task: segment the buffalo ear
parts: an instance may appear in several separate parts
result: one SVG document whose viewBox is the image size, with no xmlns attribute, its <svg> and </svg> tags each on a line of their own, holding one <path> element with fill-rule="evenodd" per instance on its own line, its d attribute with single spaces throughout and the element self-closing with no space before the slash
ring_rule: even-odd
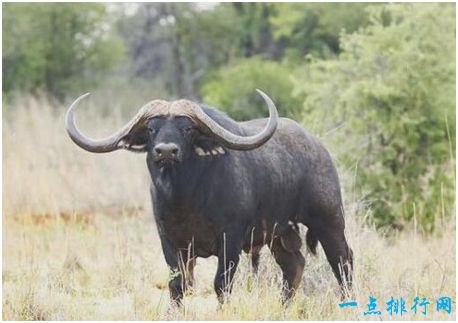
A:
<svg viewBox="0 0 458 323">
<path fill-rule="evenodd" d="M 215 140 L 207 137 L 202 137 L 194 141 L 194 149 L 195 153 L 201 157 L 207 157 L 212 156 L 225 155 L 226 153 L 226 149 L 219 143 Z"/>
<path fill-rule="evenodd" d="M 146 152 L 148 144 L 149 138 L 149 133 L 146 127 L 143 127 L 139 129 L 134 129 L 129 132 L 121 141 L 124 149 L 134 152 L 141 153 Z"/>
</svg>

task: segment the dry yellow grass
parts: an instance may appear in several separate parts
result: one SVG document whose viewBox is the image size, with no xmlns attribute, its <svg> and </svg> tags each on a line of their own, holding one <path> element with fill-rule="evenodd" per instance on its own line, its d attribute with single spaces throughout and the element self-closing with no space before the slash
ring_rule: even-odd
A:
<svg viewBox="0 0 458 323">
<path fill-rule="evenodd" d="M 27 99 L 14 106 L 3 117 L 3 319 L 89 320 L 120 319 L 143 320 L 168 319 L 264 320 L 411 319 L 443 319 L 452 320 L 456 317 L 455 302 L 452 315 L 435 310 L 435 300 L 441 296 L 451 296 L 455 301 L 455 217 L 439 217 L 440 234 L 428 238 L 408 229 L 397 237 L 385 238 L 359 220 L 364 217 L 366 210 L 351 192 L 351 176 L 343 178 L 346 189 L 347 228 L 350 243 L 355 253 L 355 298 L 358 308 L 340 308 L 336 282 L 321 249 L 318 258 L 306 255 L 306 268 L 300 289 L 291 305 L 285 309 L 279 301 L 282 274 L 267 250 L 263 250 L 260 271 L 256 277 L 251 273 L 248 258 L 243 255 L 230 303 L 219 307 L 212 287 L 213 276 L 216 270 L 216 258 L 199 259 L 196 268 L 197 284 L 193 294 L 185 298 L 185 306 L 181 309 L 169 308 L 167 287 L 168 271 L 161 250 L 152 215 L 148 193 L 148 176 L 143 156 L 121 152 L 104 155 L 89 154 L 77 148 L 66 136 L 63 123 L 63 110 L 55 113 L 45 100 Z M 106 134 L 123 123 L 119 113 L 109 117 L 98 110 L 89 108 L 77 115 L 82 128 L 95 135 Z M 387 314 L 385 303 L 392 297 L 407 300 L 407 313 L 401 316 Z M 427 297 L 430 302 L 427 315 L 415 314 L 409 309 L 415 296 Z M 363 316 L 370 295 L 376 297 L 381 316 Z"/>
</svg>

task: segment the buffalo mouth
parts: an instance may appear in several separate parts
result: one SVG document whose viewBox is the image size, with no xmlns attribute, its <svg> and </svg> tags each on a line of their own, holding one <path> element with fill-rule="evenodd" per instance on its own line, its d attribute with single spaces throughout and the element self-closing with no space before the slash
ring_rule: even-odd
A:
<svg viewBox="0 0 458 323">
<path fill-rule="evenodd" d="M 156 159 L 155 157 L 155 162 L 159 168 L 171 168 L 175 166 L 181 162 L 180 158 L 178 157 L 157 157 Z"/>
</svg>

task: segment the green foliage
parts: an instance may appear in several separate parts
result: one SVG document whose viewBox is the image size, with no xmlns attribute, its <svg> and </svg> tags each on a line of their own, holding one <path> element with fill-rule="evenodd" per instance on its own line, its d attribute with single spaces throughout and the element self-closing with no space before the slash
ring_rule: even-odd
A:
<svg viewBox="0 0 458 323">
<path fill-rule="evenodd" d="M 271 21 L 275 38 L 288 42 L 287 51 L 287 57 L 296 61 L 303 59 L 304 54 L 310 53 L 320 56 L 328 56 L 339 51 L 339 36 L 342 31 L 351 32 L 355 31 L 360 27 L 368 24 L 368 15 L 366 10 L 369 5 L 366 3 L 277 3 L 275 6 L 276 14 L 271 17 Z"/>
<path fill-rule="evenodd" d="M 77 82 L 83 82 L 94 81 L 94 75 L 110 68 L 122 58 L 123 52 L 123 46 L 119 39 L 108 34 L 109 25 L 105 6 L 101 4 L 89 4 L 59 3 L 37 4 L 26 3 L 20 4 L 9 3 L 3 6 L 3 92 L 10 92 L 14 90 L 33 91 L 40 89 L 46 90 L 57 96 L 61 96 Z"/>
<path fill-rule="evenodd" d="M 230 4 L 221 4 L 211 10 L 209 10 L 203 14 L 194 8 L 192 15 L 181 15 L 181 19 L 182 24 L 178 30 L 182 35 L 186 48 L 186 58 L 190 63 L 192 71 L 201 68 L 207 70 L 212 69 L 220 65 L 227 63 L 228 59 L 237 55 L 237 51 L 235 43 L 238 36 L 234 28 L 239 18 Z"/>
<path fill-rule="evenodd" d="M 263 53 L 273 57 L 278 54 L 278 49 L 273 40 L 270 19 L 274 13 L 273 8 L 273 4 L 269 3 L 242 2 L 232 3 L 232 6 L 236 9 L 237 17 L 236 23 L 233 28 L 237 35 L 236 42 L 236 46 L 238 54 L 243 57 L 249 57 Z"/>
<path fill-rule="evenodd" d="M 357 183 L 363 188 L 372 204 L 375 218 L 380 226 L 417 218 L 427 231 L 433 229 L 435 217 L 452 213 L 455 175 L 454 170 L 455 138 L 449 138 L 455 131 L 455 6 L 448 4 L 394 4 L 370 9 L 370 26 L 354 33 L 344 35 L 341 40 L 342 52 L 337 58 L 329 60 L 317 60 L 310 56 L 304 72 L 296 81 L 296 93 L 305 95 L 304 112 L 304 123 L 309 124 L 312 120 L 322 125 L 319 129 L 322 133 L 341 126 L 336 135 L 344 162 L 358 164 Z"/>
<path fill-rule="evenodd" d="M 244 120 L 267 115 L 264 103 L 254 90 L 259 87 L 273 98 L 282 116 L 301 120 L 311 132 L 320 134 L 332 153 L 345 168 L 357 166 L 356 183 L 371 203 L 377 223 L 382 226 L 410 221 L 414 216 L 426 229 L 433 230 L 436 219 L 452 212 L 455 174 L 455 4 L 277 3 L 136 3 L 113 4 L 93 3 L 6 3 L 3 8 L 3 97 L 7 99 L 17 94 L 47 92 L 59 98 L 90 90 L 97 93 L 94 97 L 115 94 L 120 109 L 126 107 L 122 113 L 131 114 L 131 108 L 154 98 L 172 98 L 184 97 L 205 102 L 224 110 L 235 119 Z"/>
<path fill-rule="evenodd" d="M 126 14 L 125 8 L 133 4 L 125 4 L 118 9 L 120 17 L 118 25 L 119 31 L 128 47 L 131 58 L 129 74 L 136 78 L 141 78 L 147 80 L 154 78 L 165 84 L 171 97 L 186 97 L 195 99 L 198 92 L 198 84 L 202 76 L 221 65 L 226 63 L 231 58 L 237 55 L 238 50 L 236 45 L 238 37 L 237 28 L 239 18 L 235 13 L 233 6 L 229 4 L 223 4 L 208 8 L 204 10 L 196 4 L 184 3 L 150 3 L 138 5 L 138 9 L 131 15 Z"/>
<path fill-rule="evenodd" d="M 241 60 L 229 66 L 220 69 L 210 77 L 204 84 L 202 88 L 202 93 L 203 101 L 223 109 L 230 115 L 236 119 L 243 120 L 266 116 L 266 110 L 265 104 L 255 90 L 257 88 L 261 89 L 270 95 L 276 103 L 280 115 L 292 117 L 296 116 L 300 113 L 301 105 L 300 100 L 293 98 L 291 94 L 293 86 L 289 68 L 282 64 L 264 60 L 258 57 Z"/>
</svg>

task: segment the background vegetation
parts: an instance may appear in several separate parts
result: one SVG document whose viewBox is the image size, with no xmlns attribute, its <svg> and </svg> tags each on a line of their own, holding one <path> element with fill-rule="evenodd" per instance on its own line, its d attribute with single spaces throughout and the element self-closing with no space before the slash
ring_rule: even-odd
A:
<svg viewBox="0 0 458 323">
<path fill-rule="evenodd" d="M 329 144 L 331 151 L 337 151 L 343 167 L 358 167 L 357 186 L 371 206 L 373 218 L 379 226 L 402 227 L 415 216 L 425 230 L 433 231 L 434 216 L 453 206 L 455 134 L 455 6 L 451 4 L 281 4 L 269 3 L 183 4 L 100 4 L 5 4 L 3 16 L 4 37 L 3 42 L 3 97 L 9 103 L 12 97 L 26 93 L 46 93 L 65 102 L 83 92 L 123 89 L 122 94 L 129 92 L 145 101 L 155 97 L 188 97 L 214 105 L 240 120 L 263 116 L 264 108 L 252 89 L 261 87 L 274 98 L 282 115 L 300 120 L 319 136 L 338 128 Z"/>
<path fill-rule="evenodd" d="M 362 314 L 370 294 L 386 302 L 391 296 L 406 297 L 455 295 L 455 61 L 455 4 L 233 3 L 216 4 L 152 3 L 132 4 L 72 3 L 8 3 L 3 5 L 3 314 L 5 319 L 214 319 L 366 319 Z M 248 258 L 243 258 L 239 279 L 233 302 L 218 310 L 211 289 L 215 260 L 198 260 L 198 285 L 184 312 L 174 312 L 167 308 L 167 270 L 155 232 L 148 192 L 148 177 L 143 156 L 121 152 L 105 155 L 91 155 L 75 147 L 66 136 L 62 118 L 69 103 L 83 92 L 94 93 L 77 116 L 83 130 L 94 136 L 104 136 L 123 124 L 143 103 L 155 98 L 189 98 L 213 105 L 239 120 L 265 116 L 265 108 L 253 89 L 262 88 L 274 99 L 282 116 L 294 118 L 323 140 L 335 159 L 342 182 L 350 242 L 355 252 L 357 280 L 355 297 L 361 308 L 344 312 L 338 308 L 333 277 L 322 253 L 318 259 L 307 258 L 307 269 L 299 295 L 292 306 L 285 311 L 278 300 L 281 276 L 272 259 L 263 254 L 263 267 L 259 277 L 250 275 Z M 431 310 L 429 319 L 451 318 Z M 410 315 L 402 318 L 424 318 Z"/>
</svg>

